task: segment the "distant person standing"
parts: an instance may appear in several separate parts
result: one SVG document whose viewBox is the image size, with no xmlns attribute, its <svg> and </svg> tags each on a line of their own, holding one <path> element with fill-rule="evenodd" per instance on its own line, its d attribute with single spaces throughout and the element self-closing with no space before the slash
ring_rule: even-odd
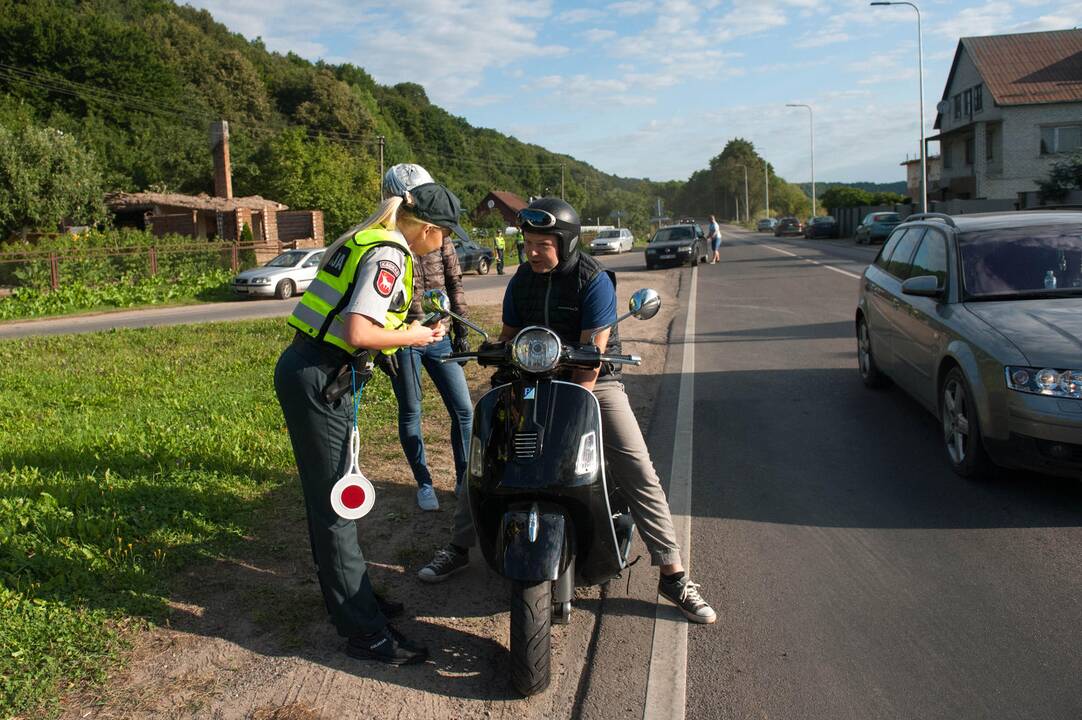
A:
<svg viewBox="0 0 1082 720">
<path fill-rule="evenodd" d="M 713 253 L 711 261 L 712 264 L 720 262 L 720 250 L 722 237 L 721 236 L 720 227 L 715 217 L 712 214 L 710 217 L 709 236 Z"/>
<path fill-rule="evenodd" d="M 494 242 L 497 265 L 497 272 L 500 276 L 504 274 L 505 252 L 505 240 L 503 230 L 497 230 L 495 235 Z"/>
<path fill-rule="evenodd" d="M 516 246 L 518 254 L 518 261 L 520 265 L 526 263 L 525 250 L 525 245 L 524 234 L 519 230 L 516 234 Z"/>
</svg>

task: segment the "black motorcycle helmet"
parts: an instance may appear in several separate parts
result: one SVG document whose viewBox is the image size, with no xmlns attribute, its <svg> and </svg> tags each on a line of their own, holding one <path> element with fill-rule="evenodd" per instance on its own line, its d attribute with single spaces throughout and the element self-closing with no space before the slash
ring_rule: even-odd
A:
<svg viewBox="0 0 1082 720">
<path fill-rule="evenodd" d="M 552 197 L 543 197 L 535 200 L 519 212 L 517 218 L 519 228 L 524 232 L 530 231 L 555 236 L 557 240 L 558 259 L 562 265 L 574 258 L 579 251 L 581 222 L 577 213 L 571 205 L 561 199 Z"/>
</svg>

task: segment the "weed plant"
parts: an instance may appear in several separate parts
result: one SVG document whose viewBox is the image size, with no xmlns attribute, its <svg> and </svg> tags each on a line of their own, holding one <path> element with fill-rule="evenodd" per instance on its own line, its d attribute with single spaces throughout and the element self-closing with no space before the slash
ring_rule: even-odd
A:
<svg viewBox="0 0 1082 720">
<path fill-rule="evenodd" d="M 273 490 L 296 476 L 292 453 L 272 384 L 273 365 L 292 332 L 280 319 L 23 339 L 0 343 L 0 592 L 0 716 L 57 714 L 59 696 L 69 688 L 102 681 L 120 656 L 127 630 L 164 620 L 170 583 L 185 581 L 179 570 L 201 559 L 217 557 L 250 533 Z M 387 379 L 378 373 L 365 391 L 362 409 L 366 446 L 397 447 L 396 404 Z"/>
</svg>

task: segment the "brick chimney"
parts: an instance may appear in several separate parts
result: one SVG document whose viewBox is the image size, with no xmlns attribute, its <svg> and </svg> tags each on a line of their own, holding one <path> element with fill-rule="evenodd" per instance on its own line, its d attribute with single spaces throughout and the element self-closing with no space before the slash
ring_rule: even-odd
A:
<svg viewBox="0 0 1082 720">
<path fill-rule="evenodd" d="M 223 120 L 211 123 L 210 128 L 210 141 L 214 163 L 214 196 L 230 199 L 233 197 L 231 179 L 231 168 L 229 150 L 229 135 L 228 122 Z"/>
</svg>

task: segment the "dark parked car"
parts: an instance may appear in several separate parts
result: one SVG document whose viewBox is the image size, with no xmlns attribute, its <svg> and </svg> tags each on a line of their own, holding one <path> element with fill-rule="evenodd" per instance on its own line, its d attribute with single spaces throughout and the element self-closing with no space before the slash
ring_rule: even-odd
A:
<svg viewBox="0 0 1082 720">
<path fill-rule="evenodd" d="M 804 234 L 805 238 L 811 239 L 820 238 L 837 238 L 839 232 L 837 223 L 834 217 L 829 216 L 819 216 L 811 219 L 809 223 L 805 226 Z"/>
<path fill-rule="evenodd" d="M 897 212 L 876 212 L 866 215 L 854 234 L 857 244 L 868 244 L 885 240 L 902 220 Z"/>
<path fill-rule="evenodd" d="M 774 229 L 774 235 L 777 237 L 788 235 L 801 235 L 803 232 L 803 225 L 796 217 L 786 217 L 780 219 Z"/>
<path fill-rule="evenodd" d="M 763 218 L 758 221 L 757 226 L 757 231 L 762 232 L 772 232 L 777 224 L 777 220 L 773 218 Z"/>
<path fill-rule="evenodd" d="M 861 281 L 855 317 L 860 373 L 865 384 L 874 388 L 890 378 L 940 419 L 944 452 L 955 472 L 966 477 L 981 477 L 994 465 L 1033 470 L 1082 480 L 1082 213 L 1045 211 L 977 214 L 954 217 L 932 213 L 912 216 L 894 230 Z"/>
<path fill-rule="evenodd" d="M 471 240 L 463 240 L 455 238 L 453 242 L 462 273 L 474 270 L 481 275 L 487 274 L 493 262 L 494 252 L 491 248 L 483 248 Z"/>
<path fill-rule="evenodd" d="M 680 265 L 685 263 L 694 266 L 707 261 L 707 244 L 702 228 L 696 223 L 661 227 L 651 238 L 645 251 L 646 269 L 652 269 L 656 266 L 673 264 Z"/>
</svg>

